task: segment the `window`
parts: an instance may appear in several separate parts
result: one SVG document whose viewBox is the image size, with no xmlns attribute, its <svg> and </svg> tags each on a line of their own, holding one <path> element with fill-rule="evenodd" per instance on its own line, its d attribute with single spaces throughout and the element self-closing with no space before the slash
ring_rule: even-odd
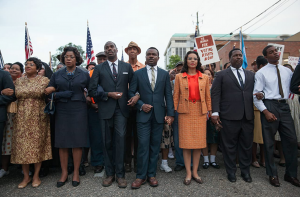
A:
<svg viewBox="0 0 300 197">
<path fill-rule="evenodd" d="M 179 48 L 176 48 L 176 55 L 179 55 L 179 51 L 178 53 Z"/>
<path fill-rule="evenodd" d="M 175 40 L 175 43 L 186 43 L 186 40 Z"/>
</svg>

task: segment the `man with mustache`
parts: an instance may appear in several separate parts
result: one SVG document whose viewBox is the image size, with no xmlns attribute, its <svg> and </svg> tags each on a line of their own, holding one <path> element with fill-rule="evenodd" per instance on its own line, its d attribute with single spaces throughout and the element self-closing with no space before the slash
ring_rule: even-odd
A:
<svg viewBox="0 0 300 197">
<path fill-rule="evenodd" d="M 132 170 L 131 166 L 132 158 L 132 152 L 131 148 L 132 140 L 133 138 L 134 150 L 134 171 L 136 174 L 137 156 L 137 148 L 138 150 L 137 143 L 138 145 L 137 138 L 137 133 L 136 116 L 136 112 L 137 112 L 135 107 L 130 107 L 130 114 L 127 123 L 126 141 L 125 146 L 125 172 L 131 172 Z M 140 69 L 145 67 L 145 65 L 139 62 L 137 58 L 137 56 L 141 53 L 141 49 L 140 48 L 135 42 L 131 41 L 128 46 L 125 50 L 129 57 L 129 60 L 126 62 L 132 65 L 131 66 L 134 72 Z M 139 97 L 139 93 L 136 93 L 137 98 L 136 102 L 137 101 Z"/>
<path fill-rule="evenodd" d="M 213 113 L 211 118 L 213 123 L 219 128 L 223 128 L 220 132 L 221 136 L 221 143 L 224 162 L 228 176 L 228 180 L 231 182 L 236 182 L 236 156 L 238 155 L 242 178 L 246 182 L 252 182 L 252 179 L 250 175 L 250 167 L 252 159 L 252 147 L 254 123 L 253 95 L 254 81 L 254 73 L 242 68 L 243 60 L 243 55 L 241 49 L 235 48 L 229 52 L 230 67 L 217 73 L 212 85 L 211 91 L 212 105 L 212 109 Z"/>
<path fill-rule="evenodd" d="M 129 107 L 127 104 L 128 100 L 128 87 L 133 76 L 133 70 L 130 64 L 118 60 L 117 55 L 118 50 L 114 42 L 108 41 L 104 47 L 105 53 L 107 57 L 107 61 L 95 67 L 90 83 L 89 90 L 89 95 L 93 97 L 97 97 L 98 93 L 97 91 L 98 85 L 102 87 L 104 91 L 102 99 L 98 103 L 99 110 L 98 111 L 100 121 L 102 136 L 104 159 L 106 175 L 107 176 L 103 181 L 102 185 L 106 187 L 110 186 L 115 180 L 115 175 L 116 177 L 119 188 L 127 188 L 127 183 L 125 179 L 124 162 L 125 139 L 127 120 L 129 116 Z"/>
<path fill-rule="evenodd" d="M 273 155 L 274 149 L 274 137 L 277 131 L 279 131 L 284 155 L 286 163 L 286 171 L 284 176 L 284 180 L 296 186 L 300 187 L 300 183 L 297 177 L 297 139 L 293 120 L 291 115 L 289 106 L 286 101 L 289 97 L 291 79 L 293 74 L 291 70 L 279 64 L 279 54 L 276 48 L 272 45 L 268 45 L 263 50 L 263 54 L 269 63 L 258 71 L 255 76 L 255 85 L 253 93 L 254 95 L 254 104 L 261 112 L 262 131 L 265 150 L 265 155 L 266 171 L 269 176 L 270 184 L 276 187 L 280 186 L 278 178 L 277 169 L 275 164 Z M 255 94 L 259 92 L 264 92 L 264 100 L 258 100 Z"/>
<path fill-rule="evenodd" d="M 172 95 L 172 91 L 169 74 L 164 70 L 158 67 L 157 63 L 159 59 L 159 52 L 155 47 L 150 47 L 146 52 L 146 62 L 147 66 L 135 72 L 129 91 L 129 95 L 132 99 L 138 91 L 140 95 L 140 99 L 131 106 L 136 106 L 137 112 L 136 118 L 137 124 L 138 145 L 137 160 L 137 171 L 136 180 L 132 183 L 131 188 L 136 189 L 140 188 L 143 183 L 149 182 L 150 186 L 154 187 L 158 186 L 158 182 L 156 179 L 156 173 L 157 165 L 164 123 L 165 120 L 170 126 L 174 120 L 174 107 Z"/>
</svg>

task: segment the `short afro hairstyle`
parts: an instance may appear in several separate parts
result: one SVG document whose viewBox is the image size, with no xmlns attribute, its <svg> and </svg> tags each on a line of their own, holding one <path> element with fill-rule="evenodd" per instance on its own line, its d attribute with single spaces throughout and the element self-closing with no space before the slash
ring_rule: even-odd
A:
<svg viewBox="0 0 300 197">
<path fill-rule="evenodd" d="M 200 58 L 197 52 L 195 51 L 188 51 L 186 55 L 185 54 L 184 62 L 183 66 L 181 70 L 181 73 L 188 72 L 188 70 L 187 59 L 190 54 L 195 54 L 197 57 L 198 58 L 197 63 L 196 70 L 201 71 L 199 72 L 204 73 L 204 71 L 202 67 L 201 67 L 202 65 L 200 61 Z"/>
<path fill-rule="evenodd" d="M 207 68 L 205 68 L 204 71 L 208 70 L 211 74 L 212 76 L 213 79 L 214 77 L 214 73 L 211 69 Z"/>
<path fill-rule="evenodd" d="M 17 62 L 13 63 L 10 67 L 10 68 L 14 65 L 18 65 L 22 74 L 24 71 L 24 65 L 23 64 L 19 62 Z"/>
<path fill-rule="evenodd" d="M 42 63 L 41 60 L 35 57 L 30 57 L 30 58 L 26 60 L 25 64 L 25 66 L 28 61 L 33 61 L 35 63 L 36 67 L 37 70 L 40 71 L 42 67 Z"/>
<path fill-rule="evenodd" d="M 259 69 L 263 66 L 267 64 L 268 64 L 268 63 L 267 59 L 262 56 L 258 56 L 256 60 L 257 68 Z"/>
<path fill-rule="evenodd" d="M 269 45 L 265 47 L 262 52 L 264 56 L 267 56 L 267 49 L 271 48 L 269 47 L 275 47 L 273 45 Z"/>
<path fill-rule="evenodd" d="M 232 49 L 229 53 L 229 60 L 231 57 L 233 52 L 237 50 L 241 51 L 242 52 L 239 48 L 236 48 Z"/>
<path fill-rule="evenodd" d="M 158 55 L 159 58 L 159 53 L 158 49 L 154 47 L 151 47 L 146 50 L 146 54 L 147 56 L 147 52 L 149 49 L 153 49 L 157 51 Z"/>
<path fill-rule="evenodd" d="M 223 69 L 223 70 L 228 68 L 230 66 L 230 62 L 228 62 L 224 64 Z"/>
<path fill-rule="evenodd" d="M 60 60 L 65 66 L 65 58 L 64 58 L 67 52 L 69 51 L 73 52 L 76 58 L 76 66 L 78 66 L 82 64 L 83 62 L 83 60 L 77 48 L 76 47 L 72 47 L 68 46 L 69 47 L 65 47 L 63 53 L 62 53 L 60 58 L 62 59 Z"/>
</svg>

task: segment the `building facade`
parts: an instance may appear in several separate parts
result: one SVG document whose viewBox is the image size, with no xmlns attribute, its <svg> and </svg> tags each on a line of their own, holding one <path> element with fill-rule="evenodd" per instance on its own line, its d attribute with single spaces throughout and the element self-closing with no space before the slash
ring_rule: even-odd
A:
<svg viewBox="0 0 300 197">
<path fill-rule="evenodd" d="M 300 57 L 300 32 L 297 33 L 293 35 L 281 34 L 283 35 L 274 34 L 243 34 L 244 42 L 246 50 L 247 60 L 248 65 L 247 69 L 251 70 L 251 63 L 255 60 L 257 56 L 262 55 L 262 51 L 264 47 L 268 45 L 268 43 L 273 43 L 285 45 L 285 46 L 282 64 L 287 63 L 288 56 Z M 186 53 L 190 50 L 194 50 L 194 34 L 180 33 L 175 33 L 171 38 L 168 44 L 164 54 L 165 58 L 165 66 L 169 64 L 169 57 L 172 55 L 179 55 L 181 58 L 183 60 Z M 225 63 L 230 61 L 228 56 L 229 52 L 234 47 L 239 48 L 240 44 L 239 39 L 240 41 L 239 34 L 232 35 L 216 34 L 212 34 L 214 38 L 217 48 L 220 60 L 219 62 L 216 62 L 216 70 L 220 70 Z M 200 34 L 203 35 L 209 35 L 207 34 Z"/>
</svg>

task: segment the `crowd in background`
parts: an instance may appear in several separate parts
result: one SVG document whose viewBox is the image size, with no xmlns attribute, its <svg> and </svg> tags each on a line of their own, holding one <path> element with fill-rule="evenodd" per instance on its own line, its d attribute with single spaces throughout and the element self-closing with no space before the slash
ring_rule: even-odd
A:
<svg viewBox="0 0 300 197">
<path fill-rule="evenodd" d="M 119 61 L 117 57 L 118 50 L 116 44 L 110 41 L 104 45 L 104 52 L 100 52 L 96 55 L 97 63 L 91 62 L 85 68 L 79 67 L 84 61 L 75 47 L 66 47 L 60 57 L 60 61 L 54 73 L 47 64 L 34 56 L 26 60 L 25 66 L 21 63 L 6 64 L 0 72 L 0 138 L 2 151 L 0 177 L 9 176 L 11 164 L 20 164 L 24 178 L 17 188 L 25 188 L 30 182 L 34 188 L 41 184 L 41 178 L 48 175 L 50 167 L 61 167 L 61 176 L 56 185 L 61 188 L 68 180 L 68 175 L 72 174 L 72 185 L 76 188 L 80 183 L 80 176 L 86 175 L 85 168 L 92 164 L 95 174 L 105 172 L 102 185 L 107 188 L 116 180 L 119 188 L 124 188 L 128 185 L 124 174 L 134 171 L 137 175 L 130 188 L 139 189 L 147 180 L 152 187 L 158 186 L 156 175 L 157 165 L 160 151 L 162 159 L 158 169 L 168 172 L 186 170 L 186 176 L 182 182 L 187 186 L 193 180 L 200 184 L 204 182 L 198 171 L 200 157 L 203 157 L 202 169 L 221 168 L 216 159 L 217 151 L 222 152 L 228 180 L 235 183 L 237 167 L 241 169 L 241 175 L 246 182 L 253 182 L 249 169 L 251 165 L 256 168 L 265 167 L 271 186 L 280 186 L 274 157 L 280 158 L 279 166 L 286 167 L 285 180 L 300 188 L 297 176 L 297 149 L 300 149 L 300 107 L 299 102 L 300 66 L 294 70 L 290 64 L 279 65 L 277 49 L 271 45 L 264 47 L 262 54 L 251 65 L 251 70 L 242 69 L 242 50 L 234 49 L 229 52 L 229 62 L 224 65 L 222 71 L 216 71 L 216 64 L 202 65 L 197 51 L 189 51 L 183 61 L 178 62 L 173 70 L 166 71 L 158 67 L 159 51 L 153 47 L 145 50 L 146 60 L 145 64 L 138 61 L 137 57 L 141 52 L 140 46 L 131 41 L 125 51 L 130 59 L 126 62 Z M 48 114 L 43 111 L 52 99 L 56 110 L 53 114 Z M 172 169 L 167 159 L 176 159 L 176 166 Z M 206 174 L 201 169 L 200 174 Z"/>
</svg>

